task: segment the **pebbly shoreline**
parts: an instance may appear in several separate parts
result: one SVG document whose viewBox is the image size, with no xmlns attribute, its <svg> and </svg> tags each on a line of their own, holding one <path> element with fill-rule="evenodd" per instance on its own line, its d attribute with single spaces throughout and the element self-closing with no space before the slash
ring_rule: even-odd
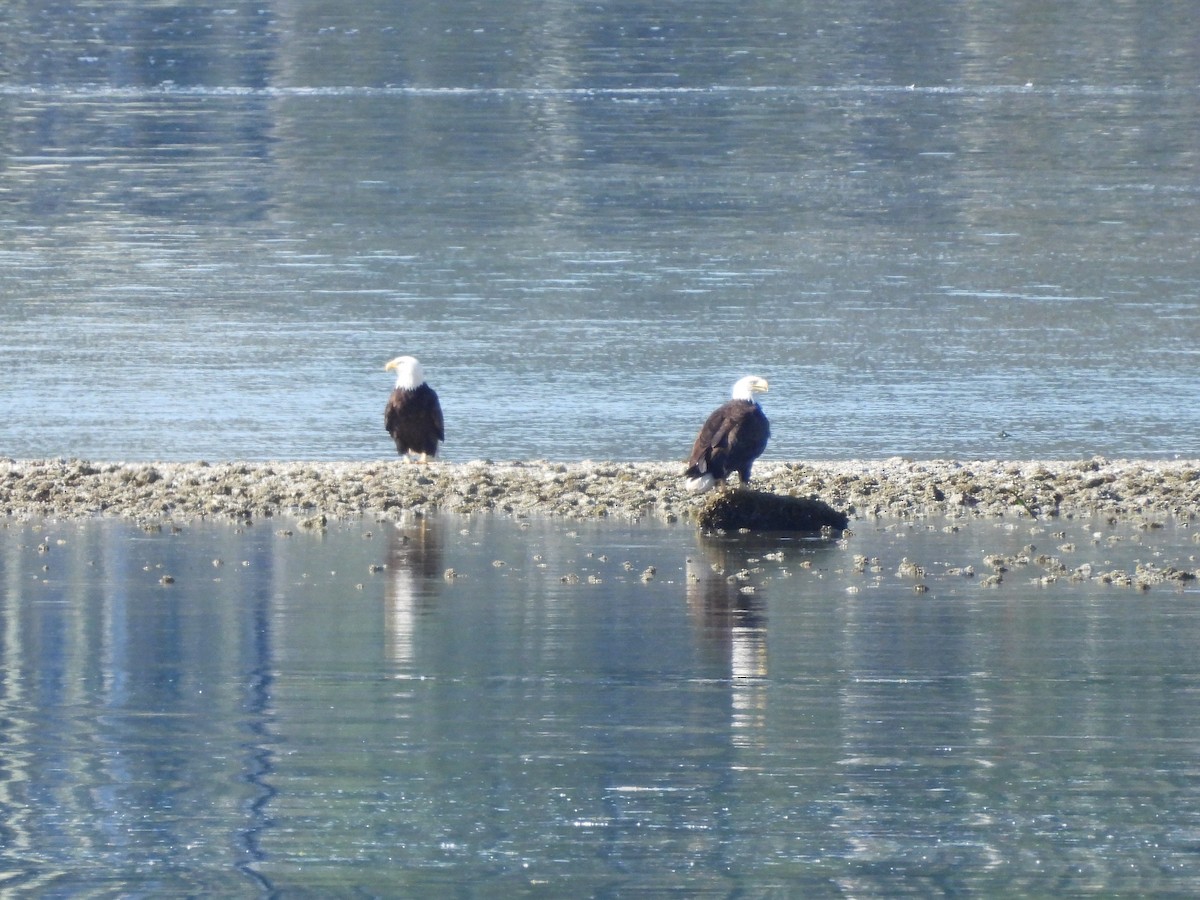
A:
<svg viewBox="0 0 1200 900">
<path fill-rule="evenodd" d="M 401 460 L 349 462 L 110 463 L 71 459 L 0 459 L 0 515 L 23 518 L 116 516 L 145 520 L 183 520 L 201 518 L 237 521 L 293 515 L 302 525 L 319 526 L 330 519 L 369 516 L 386 519 L 427 512 L 541 514 L 571 519 L 652 517 L 669 521 L 694 521 L 705 500 L 684 489 L 680 463 L 640 462 L 435 462 L 423 465 Z M 788 496 L 819 499 L 855 518 L 1105 516 L 1127 520 L 1192 519 L 1200 509 L 1200 460 L 1114 460 L 1098 458 L 1070 461 L 871 460 L 764 462 L 755 468 L 754 487 Z"/>
</svg>

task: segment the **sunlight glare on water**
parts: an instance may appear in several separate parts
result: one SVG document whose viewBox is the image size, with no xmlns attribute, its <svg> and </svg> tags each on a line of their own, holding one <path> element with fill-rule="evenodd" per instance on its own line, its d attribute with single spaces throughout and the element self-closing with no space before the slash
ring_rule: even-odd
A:
<svg viewBox="0 0 1200 900">
<path fill-rule="evenodd" d="M 398 22 L 387 4 L 144 11 L 130 4 L 123 40 L 101 40 L 80 45 L 75 27 L 19 13 L 13 31 L 46 37 L 14 45 L 0 83 L 0 109 L 8 122 L 0 171 L 0 331 L 11 366 L 2 452 L 15 456 L 80 456 L 107 459 L 367 459 L 391 452 L 380 425 L 387 359 L 404 351 L 420 356 L 448 408 L 447 458 L 681 459 L 700 420 L 747 371 L 769 377 L 776 458 L 1195 456 L 1197 362 L 1198 250 L 1194 17 L 1179 3 L 1146 18 L 1129 9 L 1031 27 L 1016 8 L 965 9 L 936 3 L 895 21 L 866 3 L 737 9 L 707 0 L 681 21 L 637 4 L 621 11 L 563 5 L 503 8 L 443 9 L 421 3 Z"/>
</svg>

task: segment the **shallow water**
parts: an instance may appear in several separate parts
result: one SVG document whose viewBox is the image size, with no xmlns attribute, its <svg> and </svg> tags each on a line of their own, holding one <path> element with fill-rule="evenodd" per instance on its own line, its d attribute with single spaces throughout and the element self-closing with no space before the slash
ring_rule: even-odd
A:
<svg viewBox="0 0 1200 900">
<path fill-rule="evenodd" d="M 965 894 L 1192 894 L 1200 887 L 1197 693 L 1200 608 L 1192 582 L 1140 590 L 1065 578 L 1045 584 L 1043 554 L 1098 574 L 1148 565 L 1196 570 L 1192 530 L 1168 520 L 1151 529 L 1097 520 L 863 522 L 840 544 L 774 537 L 703 538 L 686 526 L 444 517 L 401 524 L 347 522 L 315 534 L 283 519 L 242 528 L 201 523 L 153 531 L 122 521 L 7 523 L 0 535 L 5 746 L 0 802 L 7 828 L 0 849 L 8 885 L 31 894 L 529 895 L 851 893 L 857 896 Z M 1002 582 L 986 587 L 989 554 L 1011 557 Z"/>
<path fill-rule="evenodd" d="M 0 454 L 114 459 L 371 458 L 392 452 L 381 425 L 386 359 L 405 351 L 422 356 L 447 408 L 449 458 L 681 459 L 702 418 L 747 370 L 768 376 L 776 458 L 1196 456 L 1200 289 L 1198 22 L 1188 2 L 1031 12 L 1024 4 L 755 3 L 694 2 L 684 18 L 643 3 L 408 3 L 400 16 L 391 3 L 363 1 L 345 9 L 312 3 L 236 5 L 80 4 L 72 16 L 13 6 L 0 77 L 0 343 L 7 361 Z"/>
</svg>

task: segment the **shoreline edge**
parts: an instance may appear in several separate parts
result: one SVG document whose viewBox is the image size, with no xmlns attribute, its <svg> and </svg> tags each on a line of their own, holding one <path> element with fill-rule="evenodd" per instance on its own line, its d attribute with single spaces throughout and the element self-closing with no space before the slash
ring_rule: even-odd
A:
<svg viewBox="0 0 1200 900">
<path fill-rule="evenodd" d="M 685 489 L 681 463 L 602 461 L 488 461 L 412 463 L 407 461 L 103 462 L 64 458 L 20 460 L 0 457 L 0 514 L 10 518 L 83 518 L 111 516 L 139 519 L 212 519 L 234 521 L 291 516 L 306 522 L 367 516 L 394 520 L 408 514 L 494 512 L 513 515 L 547 515 L 566 519 L 653 518 L 669 521 L 694 520 L 705 500 Z M 1006 517 L 1046 518 L 1103 515 L 1125 520 L 1171 518 L 1189 522 L 1200 510 L 1200 459 L 1152 460 L 1094 458 L 1085 460 L 921 460 L 895 457 L 881 460 L 759 462 L 752 487 L 784 496 L 817 499 L 847 513 L 850 518 Z"/>
</svg>

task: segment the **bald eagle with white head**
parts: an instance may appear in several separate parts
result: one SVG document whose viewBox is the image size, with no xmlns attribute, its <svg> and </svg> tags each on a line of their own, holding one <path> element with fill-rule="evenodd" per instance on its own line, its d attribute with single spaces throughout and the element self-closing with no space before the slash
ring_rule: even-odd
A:
<svg viewBox="0 0 1200 900">
<path fill-rule="evenodd" d="M 697 492 L 704 492 L 724 483 L 730 474 L 737 472 L 742 485 L 749 484 L 752 464 L 765 450 L 770 432 L 769 421 L 753 395 L 768 392 L 768 382 L 759 376 L 747 376 L 738 380 L 733 386 L 731 399 L 710 414 L 697 436 L 684 474 L 688 488 Z"/>
<path fill-rule="evenodd" d="M 399 356 L 386 363 L 385 371 L 396 371 L 396 383 L 384 409 L 385 430 L 392 436 L 398 453 L 402 456 L 413 453 L 423 462 L 436 455 L 439 442 L 445 442 L 443 414 L 437 394 L 426 382 L 421 364 L 413 356 Z"/>
</svg>

